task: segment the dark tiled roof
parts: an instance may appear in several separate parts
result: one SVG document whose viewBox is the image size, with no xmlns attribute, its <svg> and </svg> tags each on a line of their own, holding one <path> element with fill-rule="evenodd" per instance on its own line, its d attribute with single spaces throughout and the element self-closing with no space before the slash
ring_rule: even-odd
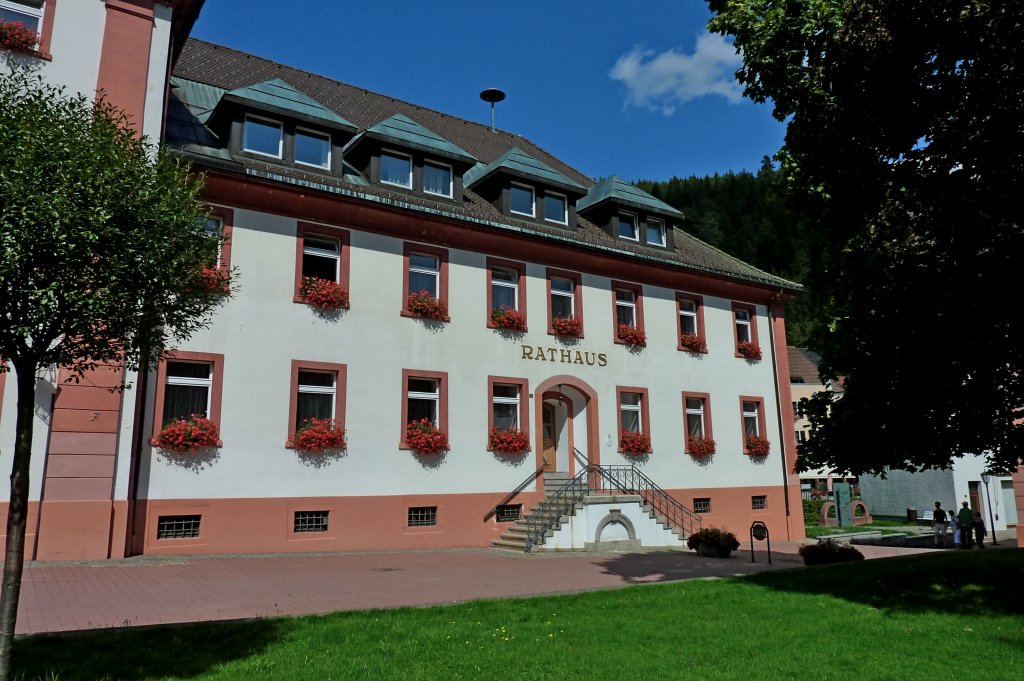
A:
<svg viewBox="0 0 1024 681">
<path fill-rule="evenodd" d="M 353 171 L 343 177 L 333 177 L 288 166 L 229 154 L 225 144 L 204 125 L 223 92 L 278 78 L 364 131 L 399 113 L 489 165 L 516 148 L 586 189 L 595 182 L 523 137 L 502 131 L 492 132 L 488 127 L 318 76 L 251 55 L 190 38 L 174 68 L 167 120 L 167 141 L 197 161 L 262 178 L 406 206 L 410 208 L 527 232 L 535 235 L 633 255 L 695 271 L 699 271 L 776 288 L 799 290 L 799 285 L 757 269 L 677 229 L 675 253 L 618 240 L 580 216 L 577 231 L 507 217 L 471 190 L 465 190 L 463 202 L 435 201 L 424 196 L 370 185 Z"/>
<path fill-rule="evenodd" d="M 802 383 L 815 384 L 819 383 L 818 363 L 821 359 L 818 355 L 805 348 L 790 346 L 788 348 L 789 370 L 792 383 Z"/>
</svg>

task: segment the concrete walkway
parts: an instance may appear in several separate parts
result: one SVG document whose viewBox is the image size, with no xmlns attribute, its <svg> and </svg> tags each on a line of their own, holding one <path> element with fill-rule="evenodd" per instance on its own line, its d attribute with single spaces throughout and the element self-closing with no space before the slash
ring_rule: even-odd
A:
<svg viewBox="0 0 1024 681">
<path fill-rule="evenodd" d="M 94 562 L 35 562 L 26 564 L 17 627 L 18 634 L 321 613 L 333 611 L 449 603 L 481 598 L 498 598 L 597 590 L 636 584 L 739 575 L 802 566 L 795 543 L 773 545 L 773 565 L 768 565 L 766 551 L 756 551 L 757 563 L 751 563 L 749 549 L 741 550 L 728 559 L 703 558 L 690 551 L 659 551 L 593 554 L 570 553 L 529 555 L 487 549 L 295 555 L 146 557 Z M 859 548 L 867 559 L 927 552 L 921 549 L 866 546 Z"/>
</svg>

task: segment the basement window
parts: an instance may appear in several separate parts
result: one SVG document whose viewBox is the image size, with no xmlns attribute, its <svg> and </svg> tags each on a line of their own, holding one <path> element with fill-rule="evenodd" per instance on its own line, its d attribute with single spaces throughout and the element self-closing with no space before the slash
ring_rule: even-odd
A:
<svg viewBox="0 0 1024 681">
<path fill-rule="evenodd" d="M 294 515 L 293 532 L 298 533 L 321 532 L 327 532 L 329 511 L 296 511 Z"/>
<path fill-rule="evenodd" d="M 176 515 L 174 516 L 158 516 L 157 537 L 158 540 L 170 539 L 199 538 L 201 515 Z"/>
<path fill-rule="evenodd" d="M 437 526 L 437 507 L 409 507 L 408 512 L 408 526 L 412 527 L 433 526 Z"/>
</svg>

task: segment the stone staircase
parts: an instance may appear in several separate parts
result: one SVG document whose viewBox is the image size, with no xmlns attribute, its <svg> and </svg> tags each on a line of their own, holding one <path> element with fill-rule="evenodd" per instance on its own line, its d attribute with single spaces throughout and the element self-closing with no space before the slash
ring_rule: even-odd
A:
<svg viewBox="0 0 1024 681">
<path fill-rule="evenodd" d="M 492 542 L 492 547 L 496 548 L 516 551 L 521 553 L 525 551 L 525 546 L 528 533 L 527 527 L 528 517 L 540 515 L 549 516 L 552 524 L 555 519 L 553 512 L 544 506 L 546 502 L 556 490 L 560 489 L 571 479 L 567 472 L 545 472 L 544 479 L 545 500 L 538 503 L 529 513 L 525 514 L 513 523 L 502 536 Z"/>
</svg>

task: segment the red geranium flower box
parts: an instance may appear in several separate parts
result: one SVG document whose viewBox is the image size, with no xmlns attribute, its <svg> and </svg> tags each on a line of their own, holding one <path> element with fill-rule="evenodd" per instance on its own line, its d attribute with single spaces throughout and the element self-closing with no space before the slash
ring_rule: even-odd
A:
<svg viewBox="0 0 1024 681">
<path fill-rule="evenodd" d="M 762 353 L 758 344 L 754 342 L 744 342 L 738 344 L 736 348 L 738 354 L 749 360 L 758 360 L 762 359 Z"/>
<path fill-rule="evenodd" d="M 703 459 L 710 457 L 716 452 L 716 444 L 714 440 L 706 437 L 689 437 L 687 443 L 687 453 L 696 458 Z"/>
<path fill-rule="evenodd" d="M 229 276 L 227 272 L 217 267 L 206 267 L 200 273 L 200 282 L 203 289 L 218 295 L 227 295 L 230 293 Z"/>
<path fill-rule="evenodd" d="M 422 454 L 432 454 L 448 450 L 449 446 L 447 434 L 440 430 L 427 418 L 411 422 L 407 425 L 406 438 L 406 447 Z"/>
<path fill-rule="evenodd" d="M 300 289 L 300 294 L 306 303 L 325 310 L 340 310 L 349 308 L 349 292 L 337 282 L 317 277 L 303 277 Z"/>
<path fill-rule="evenodd" d="M 560 336 L 579 337 L 583 335 L 583 324 L 580 318 L 574 316 L 572 317 L 560 317 L 552 320 L 552 329 L 555 334 Z"/>
<path fill-rule="evenodd" d="M 309 418 L 305 420 L 303 424 L 295 433 L 292 439 L 293 448 L 300 450 L 317 453 L 321 453 L 330 450 L 340 450 L 346 448 L 345 431 L 337 428 L 334 419 Z"/>
<path fill-rule="evenodd" d="M 530 447 L 529 439 L 526 433 L 519 429 L 514 429 L 492 428 L 489 434 L 488 443 L 488 449 L 503 454 L 517 454 L 528 451 Z"/>
<path fill-rule="evenodd" d="M 496 328 L 517 331 L 525 331 L 527 327 L 525 314 L 520 311 L 512 309 L 502 304 L 501 307 L 492 311 L 491 320 Z"/>
<path fill-rule="evenodd" d="M 644 331 L 631 325 L 621 324 L 617 328 L 617 335 L 619 339 L 628 345 L 639 347 L 646 347 L 646 335 Z"/>
<path fill-rule="evenodd" d="M 157 448 L 171 451 L 194 454 L 201 448 L 216 447 L 220 445 L 217 425 L 203 415 L 197 414 L 186 420 L 182 419 L 166 424 L 160 432 L 150 440 L 150 444 Z"/>
<path fill-rule="evenodd" d="M 0 21 L 0 48 L 17 52 L 30 53 L 35 51 L 39 38 L 38 34 L 21 22 Z"/>
<path fill-rule="evenodd" d="M 702 336 L 694 334 L 684 334 L 680 336 L 679 343 L 680 347 L 686 351 L 692 353 L 707 353 L 707 344 L 705 338 Z"/>
<path fill-rule="evenodd" d="M 642 455 L 651 451 L 651 440 L 649 436 L 640 432 L 625 432 L 620 437 L 619 448 L 624 453 L 635 455 Z"/>
<path fill-rule="evenodd" d="M 414 316 L 422 318 L 440 320 L 445 320 L 448 314 L 447 305 L 445 301 L 433 296 L 425 290 L 422 290 L 417 293 L 410 294 L 407 299 L 406 306 L 407 312 Z"/>
<path fill-rule="evenodd" d="M 746 450 L 746 454 L 750 456 L 759 457 L 767 456 L 770 450 L 770 443 L 768 439 L 760 436 L 752 435 L 748 435 L 745 442 Z"/>
</svg>

